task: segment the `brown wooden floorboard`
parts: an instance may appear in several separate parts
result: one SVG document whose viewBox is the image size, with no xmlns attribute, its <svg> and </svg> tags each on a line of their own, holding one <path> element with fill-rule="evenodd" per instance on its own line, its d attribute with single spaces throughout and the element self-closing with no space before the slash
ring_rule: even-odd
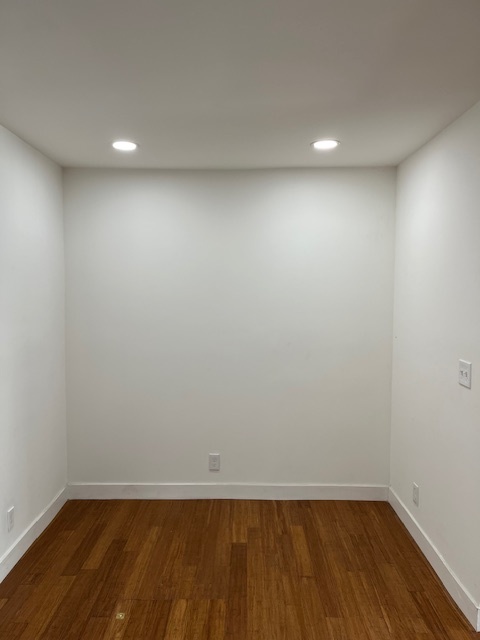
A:
<svg viewBox="0 0 480 640">
<path fill-rule="evenodd" d="M 387 502 L 259 501 L 70 501 L 0 585 L 0 640 L 434 640 L 480 640 L 462 616 Z"/>
</svg>

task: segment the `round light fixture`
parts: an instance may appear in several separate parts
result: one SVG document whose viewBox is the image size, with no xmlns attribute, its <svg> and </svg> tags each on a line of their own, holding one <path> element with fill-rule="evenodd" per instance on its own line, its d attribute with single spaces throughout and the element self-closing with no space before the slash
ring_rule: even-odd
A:
<svg viewBox="0 0 480 640">
<path fill-rule="evenodd" d="M 336 140 L 332 139 L 325 139 L 321 140 L 313 141 L 312 145 L 315 150 L 326 151 L 335 149 L 339 144 L 340 143 Z"/>
<path fill-rule="evenodd" d="M 137 148 L 137 144 L 130 141 L 120 140 L 112 143 L 113 148 L 120 151 L 133 151 Z"/>
</svg>

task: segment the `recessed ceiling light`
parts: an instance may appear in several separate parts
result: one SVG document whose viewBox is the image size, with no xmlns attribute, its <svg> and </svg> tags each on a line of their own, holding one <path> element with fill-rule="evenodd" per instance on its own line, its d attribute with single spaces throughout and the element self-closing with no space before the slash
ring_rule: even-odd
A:
<svg viewBox="0 0 480 640">
<path fill-rule="evenodd" d="M 136 147 L 139 146 L 135 143 L 130 141 L 121 140 L 119 141 L 115 141 L 112 145 L 114 149 L 122 151 L 133 151 L 138 148 Z"/>
<path fill-rule="evenodd" d="M 340 143 L 336 140 L 330 139 L 326 139 L 322 140 L 318 140 L 312 143 L 312 147 L 313 146 L 315 150 L 319 150 L 323 151 L 335 149 L 339 144 Z"/>
</svg>

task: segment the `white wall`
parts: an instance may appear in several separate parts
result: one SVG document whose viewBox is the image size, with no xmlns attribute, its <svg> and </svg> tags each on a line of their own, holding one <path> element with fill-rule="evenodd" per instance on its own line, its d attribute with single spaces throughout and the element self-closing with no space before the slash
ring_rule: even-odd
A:
<svg viewBox="0 0 480 640">
<path fill-rule="evenodd" d="M 173 482 L 340 483 L 388 484 L 391 368 L 394 197 L 396 172 L 390 169 L 231 172 L 183 172 L 67 170 L 65 174 L 67 282 L 67 382 L 70 480 L 74 482 L 164 483 Z M 207 472 L 207 452 L 221 451 L 223 469 L 217 475 Z"/>
<path fill-rule="evenodd" d="M 0 563 L 8 548 L 18 539 L 64 487 L 66 483 L 64 276 L 62 173 L 59 167 L 0 126 Z M 15 505 L 15 528 L 7 534 L 6 509 Z"/>
<path fill-rule="evenodd" d="M 477 105 L 402 165 L 399 169 L 396 250 L 391 476 L 392 487 L 476 603 L 480 601 L 480 208 L 480 105 Z M 470 391 L 457 383 L 459 357 L 473 362 L 473 385 Z M 415 507 L 412 501 L 412 482 L 420 485 L 420 507 Z"/>
</svg>

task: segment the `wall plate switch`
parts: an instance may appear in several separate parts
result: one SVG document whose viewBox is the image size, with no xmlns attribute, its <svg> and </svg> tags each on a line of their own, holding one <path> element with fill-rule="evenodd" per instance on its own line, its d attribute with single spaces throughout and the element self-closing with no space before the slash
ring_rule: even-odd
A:
<svg viewBox="0 0 480 640">
<path fill-rule="evenodd" d="M 471 388 L 471 373 L 472 363 L 464 360 L 459 360 L 459 378 L 458 380 L 459 384 L 468 388 Z"/>
<path fill-rule="evenodd" d="M 13 529 L 14 525 L 14 508 L 12 505 L 7 511 L 7 531 L 9 532 Z"/>
<path fill-rule="evenodd" d="M 220 454 L 218 453 L 210 453 L 209 456 L 209 471 L 220 471 Z"/>
<path fill-rule="evenodd" d="M 413 496 L 412 494 L 414 504 L 418 507 L 419 505 L 419 486 L 415 483 L 413 483 Z"/>
</svg>

